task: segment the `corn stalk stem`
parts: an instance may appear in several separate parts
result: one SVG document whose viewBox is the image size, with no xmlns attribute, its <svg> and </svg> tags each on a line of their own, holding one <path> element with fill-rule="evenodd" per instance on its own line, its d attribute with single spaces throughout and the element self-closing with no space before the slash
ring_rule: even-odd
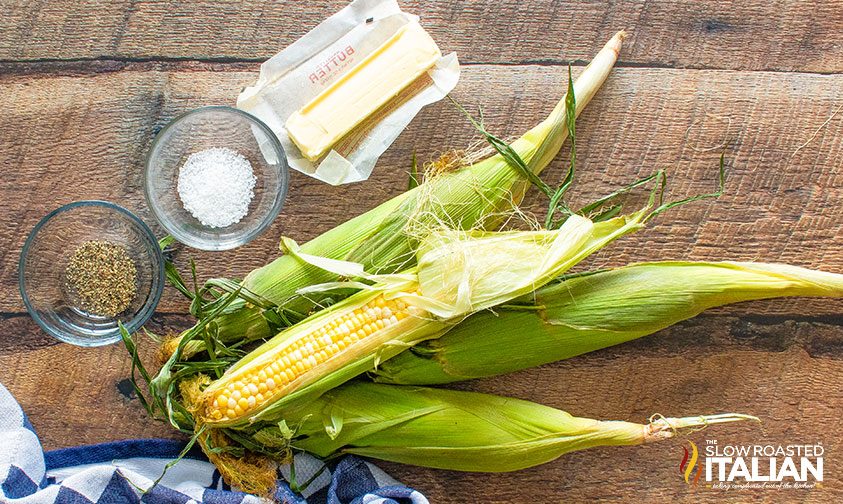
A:
<svg viewBox="0 0 843 504">
<path fill-rule="evenodd" d="M 647 443 L 661 441 L 703 429 L 711 425 L 743 421 L 751 421 L 760 422 L 760 418 L 750 415 L 730 413 L 725 414 L 707 415 L 693 417 L 671 418 L 659 417 L 654 419 L 649 423 L 644 426 L 643 442 Z"/>
</svg>

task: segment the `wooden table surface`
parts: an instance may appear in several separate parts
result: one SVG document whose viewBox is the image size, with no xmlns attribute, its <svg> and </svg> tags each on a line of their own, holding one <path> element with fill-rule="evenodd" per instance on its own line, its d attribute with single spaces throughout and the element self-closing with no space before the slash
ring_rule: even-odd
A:
<svg viewBox="0 0 843 504">
<path fill-rule="evenodd" d="M 483 105 L 490 129 L 513 137 L 541 119 L 563 93 L 567 62 L 578 71 L 618 28 L 630 31 L 616 69 L 578 123 L 579 178 L 574 189 L 578 200 L 593 198 L 659 167 L 669 170 L 671 195 L 679 197 L 712 189 L 718 156 L 726 145 L 729 175 L 726 194 L 718 200 L 692 204 L 665 215 L 645 231 L 624 239 L 589 264 L 618 265 L 641 260 L 766 260 L 843 272 L 843 113 L 833 115 L 843 104 L 843 1 L 792 2 L 679 0 L 668 2 L 448 1 L 401 1 L 406 10 L 417 13 L 444 51 L 457 51 L 463 67 L 454 96 L 468 105 Z M 137 401 L 125 393 L 130 360 L 121 346 L 88 350 L 54 342 L 27 315 L 17 291 L 17 260 L 26 234 L 45 213 L 69 201 L 94 198 L 120 202 L 154 225 L 141 191 L 143 158 L 156 131 L 179 113 L 204 104 L 233 104 L 240 89 L 256 79 L 259 64 L 343 6 L 346 2 L 45 0 L 0 5 L 0 93 L 4 103 L 0 134 L 0 380 L 18 398 L 48 449 L 136 437 L 173 435 L 165 425 L 148 420 Z M 804 491 L 717 491 L 706 488 L 689 489 L 677 474 L 683 440 L 641 447 L 597 449 L 573 454 L 535 469 L 502 475 L 461 474 L 382 463 L 387 471 L 430 496 L 432 502 L 688 501 L 698 500 L 840 502 L 843 498 L 843 420 L 843 301 L 793 299 L 743 304 L 716 310 L 642 340 L 544 367 L 462 386 L 541 402 L 582 416 L 643 421 L 653 413 L 675 416 L 731 411 L 756 414 L 764 424 L 718 426 L 688 439 L 738 443 L 822 443 L 826 450 L 824 488 Z M 279 237 L 310 238 L 404 190 L 412 151 L 424 160 L 477 139 L 472 128 L 449 103 L 426 107 L 382 158 L 369 182 L 333 188 L 295 172 L 284 212 L 267 232 L 247 246 L 224 253 L 181 252 L 179 261 L 195 256 L 202 276 L 239 277 L 276 256 Z M 188 327 L 185 304 L 169 287 L 150 326 L 156 333 Z M 554 182 L 562 175 L 563 154 L 546 176 Z M 527 201 L 536 211 L 542 203 L 535 196 Z"/>
</svg>

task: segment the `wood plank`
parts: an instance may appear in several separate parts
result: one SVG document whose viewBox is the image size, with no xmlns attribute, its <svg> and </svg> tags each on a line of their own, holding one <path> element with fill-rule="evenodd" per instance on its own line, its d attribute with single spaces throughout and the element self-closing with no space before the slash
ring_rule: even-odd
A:
<svg viewBox="0 0 843 504">
<path fill-rule="evenodd" d="M 457 50 L 465 66 L 455 97 L 468 106 L 482 104 L 491 131 L 512 137 L 541 119 L 564 90 L 566 62 L 584 62 L 620 27 L 630 32 L 618 69 L 578 123 L 579 172 L 574 201 L 583 203 L 661 167 L 671 174 L 670 196 L 676 198 L 712 190 L 720 145 L 726 145 L 729 179 L 726 196 L 671 211 L 642 233 L 629 237 L 589 261 L 586 266 L 619 265 L 642 260 L 667 259 L 780 261 L 843 273 L 843 113 L 829 119 L 843 102 L 843 45 L 839 44 L 843 0 L 791 2 L 677 0 L 673 2 L 448 1 L 400 1 L 408 11 L 417 12 L 445 51 Z M 167 425 L 150 420 L 128 389 L 129 359 L 121 345 L 86 350 L 54 342 L 25 313 L 16 292 L 17 258 L 26 234 L 42 215 L 61 204 L 84 197 L 116 200 L 152 222 L 141 191 L 143 157 L 155 132 L 181 111 L 204 104 L 232 104 L 239 89 L 255 80 L 259 64 L 347 3 L 343 0 L 323 2 L 198 1 L 56 0 L 6 4 L 0 10 L 0 89 L 7 103 L 0 129 L 0 379 L 22 403 L 47 449 L 139 437 L 179 437 Z M 644 422 L 653 413 L 678 416 L 729 411 L 757 414 L 765 423 L 720 426 L 680 439 L 642 447 L 606 448 L 571 454 L 538 468 L 502 475 L 454 473 L 383 463 L 377 464 L 437 502 L 676 501 L 843 502 L 841 423 L 843 363 L 843 300 L 793 299 L 747 303 L 712 311 L 647 338 L 540 368 L 454 386 L 537 401 L 587 417 Z M 295 173 L 284 213 L 262 237 L 239 250 L 212 254 L 182 249 L 177 262 L 196 257 L 202 276 L 240 276 L 274 257 L 282 234 L 303 241 L 402 191 L 412 151 L 427 160 L 446 149 L 468 145 L 478 138 L 453 106 L 443 103 L 428 107 L 384 156 L 370 182 L 335 189 Z M 725 443 L 822 443 L 826 450 L 824 489 L 810 491 L 728 492 L 688 488 L 676 472 L 687 439 L 702 445 L 709 438 Z M 190 326 L 184 301 L 170 288 L 148 328 L 160 334 Z M 548 181 L 559 181 L 567 159 L 563 154 L 547 173 Z M 525 207 L 540 214 L 545 203 L 533 193 Z M 142 345 L 147 362 L 153 360 L 154 346 Z"/>
<path fill-rule="evenodd" d="M 131 360 L 122 343 L 104 347 L 89 349 L 59 343 L 45 335 L 29 317 L 1 317 L 0 323 L 0 382 L 11 391 L 33 423 L 45 450 L 125 439 L 156 437 L 179 438 L 179 434 L 163 423 L 150 418 L 137 399 L 128 380 L 131 370 Z M 163 331 L 164 323 L 169 329 L 190 324 L 186 317 L 170 316 L 165 320 L 156 315 L 150 323 L 150 330 Z M 155 347 L 149 339 L 141 347 L 145 361 L 155 366 Z"/>
<path fill-rule="evenodd" d="M 573 359 L 514 374 L 462 384 L 457 387 L 532 400 L 588 417 L 644 422 L 653 413 L 678 416 L 729 411 L 750 413 L 760 416 L 764 423 L 717 426 L 684 438 L 641 447 L 602 448 L 572 454 L 537 468 L 501 475 L 455 473 L 382 463 L 378 464 L 399 479 L 423 491 L 434 502 L 540 502 L 600 500 L 610 502 L 674 500 L 688 502 L 717 497 L 727 502 L 780 502 L 781 492 L 717 492 L 704 488 L 689 490 L 676 472 L 686 438 L 700 444 L 711 438 L 724 443 L 822 443 L 826 450 L 824 489 L 787 494 L 788 501 L 839 502 L 843 495 L 840 466 L 843 461 L 843 445 L 838 436 L 843 395 L 838 385 L 843 377 L 843 323 L 791 322 L 766 324 L 733 317 L 702 316 L 670 328 L 654 336 Z M 138 437 L 176 437 L 167 425 L 147 419 L 137 400 L 126 396 L 124 380 L 129 374 L 129 358 L 119 345 L 91 350 L 57 344 L 33 349 L 0 350 L 0 380 L 18 398 L 38 432 L 46 449 Z M 28 318 L 0 320 L 0 334 L 14 333 L 21 339 L 38 338 L 38 330 Z M 184 326 L 183 317 L 157 318 L 152 328 Z M 141 347 L 150 356 L 152 348 L 147 344 Z"/>
<path fill-rule="evenodd" d="M 585 202 L 662 167 L 670 171 L 672 198 L 710 191 L 714 188 L 720 145 L 727 144 L 729 178 L 726 195 L 716 201 L 699 202 L 667 213 L 646 231 L 620 241 L 588 263 L 592 265 L 620 265 L 635 261 L 676 259 L 780 261 L 843 273 L 843 251 L 837 246 L 843 239 L 843 115 L 836 116 L 801 150 L 797 149 L 827 120 L 843 98 L 843 76 L 797 74 L 618 68 L 578 123 L 579 179 L 573 191 L 576 201 Z M 0 77 L 0 91 L 6 98 L 6 114 L 0 128 L 0 152 L 4 181 L 0 188 L 0 291 L 0 312 L 18 313 L 24 310 L 17 294 L 17 258 L 26 235 L 42 215 L 68 201 L 95 198 L 116 201 L 135 211 L 150 224 L 153 220 L 142 197 L 142 164 L 154 133 L 180 112 L 201 105 L 232 102 L 238 90 L 256 77 L 252 71 L 224 71 L 228 66 L 129 64 L 118 71 L 76 75 L 8 75 Z M 279 237 L 286 234 L 302 242 L 404 190 L 410 156 L 415 149 L 420 159 L 432 159 L 445 149 L 469 145 L 478 137 L 451 104 L 440 103 L 425 109 L 381 160 L 370 182 L 333 188 L 295 172 L 284 213 L 264 235 L 247 246 L 225 253 L 180 252 L 181 264 L 190 255 L 197 259 L 201 277 L 221 276 L 239 277 L 276 256 Z M 468 106 L 483 104 L 489 128 L 503 135 L 520 132 L 536 123 L 562 93 L 565 70 L 558 67 L 479 66 L 467 67 L 455 96 Z M 839 315 L 843 302 L 788 300 L 739 307 L 737 313 Z M 186 307 L 171 290 L 160 307 L 161 312 L 182 312 Z M 558 181 L 565 161 L 564 154 L 547 174 L 548 181 Z M 534 194 L 526 206 L 540 213 L 543 202 Z"/>
<path fill-rule="evenodd" d="M 797 2 L 766 2 L 758 0 L 700 2 L 693 0 L 669 2 L 561 2 L 549 0 L 441 1 L 412 0 L 400 2 L 407 11 L 417 13 L 445 51 L 457 51 L 465 63 L 566 63 L 572 60 L 587 60 L 617 29 L 628 29 L 632 36 L 622 57 L 623 64 L 688 68 L 800 71 L 829 73 L 843 71 L 843 47 L 839 43 L 839 29 L 843 22 L 842 0 L 820 0 Z M 5 5 L 0 20 L 0 60 L 15 61 L 82 59 L 192 59 L 226 61 L 236 60 L 263 61 L 306 33 L 313 26 L 348 3 L 343 0 L 321 2 L 211 1 L 136 2 L 125 0 L 61 0 L 50 2 L 15 2 Z"/>
</svg>

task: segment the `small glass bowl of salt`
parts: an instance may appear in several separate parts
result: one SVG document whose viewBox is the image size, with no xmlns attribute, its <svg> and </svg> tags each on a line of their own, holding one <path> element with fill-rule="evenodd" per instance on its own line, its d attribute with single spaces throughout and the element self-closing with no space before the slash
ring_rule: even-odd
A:
<svg viewBox="0 0 843 504">
<path fill-rule="evenodd" d="M 249 242 L 270 226 L 282 208 L 288 185 L 288 167 L 282 146 L 268 126 L 250 114 L 234 108 L 222 106 L 210 106 L 196 109 L 176 117 L 157 135 L 147 156 L 144 183 L 147 201 L 156 218 L 171 235 L 184 244 L 201 250 L 228 250 Z"/>
</svg>

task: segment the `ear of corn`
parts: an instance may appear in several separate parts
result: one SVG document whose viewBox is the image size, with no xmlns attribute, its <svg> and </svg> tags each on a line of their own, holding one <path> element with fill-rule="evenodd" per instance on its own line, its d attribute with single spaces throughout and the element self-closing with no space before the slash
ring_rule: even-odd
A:
<svg viewBox="0 0 843 504">
<path fill-rule="evenodd" d="M 651 334 L 710 308 L 743 301 L 790 296 L 843 297 L 843 275 L 778 264 L 752 263 L 659 262 L 639 264 L 577 277 L 538 289 L 535 293 L 496 311 L 478 313 L 460 323 L 439 339 L 423 343 L 397 356 L 374 371 L 376 381 L 409 384 L 436 384 L 506 373 L 568 358 Z"/>
<path fill-rule="evenodd" d="M 451 470 L 489 472 L 513 471 L 545 463 L 571 451 L 606 445 L 635 445 L 671 437 L 685 428 L 701 427 L 711 423 L 751 419 L 755 417 L 736 415 L 657 420 L 646 425 L 621 421 L 602 421 L 575 417 L 563 411 L 526 401 L 477 393 L 438 389 L 388 385 L 354 381 L 332 390 L 320 398 L 289 414 L 286 425 L 296 425 L 294 432 L 282 433 L 277 426 L 267 426 L 251 431 L 256 439 L 280 439 L 292 435 L 289 446 L 325 457 L 338 453 L 350 453 L 391 461 Z"/>
<path fill-rule="evenodd" d="M 223 378 L 213 383 L 204 392 L 207 423 L 224 426 L 253 421 L 270 416 L 283 405 L 304 396 L 311 397 L 331 388 L 371 368 L 374 359 L 391 357 L 417 341 L 434 336 L 445 329 L 445 324 L 425 319 L 405 301 L 406 293 L 380 289 L 355 295 L 287 330 L 249 354 L 228 370 Z"/>
<path fill-rule="evenodd" d="M 501 213 L 509 210 L 522 199 L 529 182 L 501 156 L 497 154 L 453 173 L 441 174 L 363 214 L 346 222 L 302 245 L 302 252 L 313 255 L 362 263 L 367 271 L 389 273 L 408 268 L 414 264 L 416 243 L 412 230 L 417 227 L 427 227 L 443 222 L 460 229 L 484 228 L 495 229 L 500 225 Z M 241 287 L 275 304 L 305 313 L 314 307 L 311 298 L 295 298 L 296 291 L 305 286 L 338 280 L 337 275 L 286 255 L 246 275 Z M 565 125 L 565 101 L 564 97 L 545 120 L 512 143 L 512 147 L 536 174 L 540 173 L 557 154 L 567 136 Z M 224 342 L 271 337 L 270 330 L 259 308 L 239 301 L 219 317 L 217 337 Z M 577 115 L 588 104 L 607 77 L 617 58 L 624 34 L 620 31 L 603 48 L 575 82 L 576 108 Z M 201 345 L 194 344 L 183 353 L 187 357 L 201 350 Z"/>
<path fill-rule="evenodd" d="M 383 282 L 362 291 L 284 331 L 243 358 L 206 389 L 203 395 L 200 417 L 203 424 L 231 427 L 280 417 L 295 403 L 310 400 L 424 340 L 438 337 L 452 325 L 471 312 L 510 300 L 559 275 L 596 250 L 623 235 L 639 228 L 646 213 L 642 212 L 596 224 L 583 217 L 573 216 L 559 230 L 498 233 L 433 233 L 436 237 L 419 248 L 419 267 L 402 275 L 370 276 Z M 291 255 L 339 273 L 353 270 L 365 275 L 361 265 L 310 256 L 291 248 Z"/>
</svg>

